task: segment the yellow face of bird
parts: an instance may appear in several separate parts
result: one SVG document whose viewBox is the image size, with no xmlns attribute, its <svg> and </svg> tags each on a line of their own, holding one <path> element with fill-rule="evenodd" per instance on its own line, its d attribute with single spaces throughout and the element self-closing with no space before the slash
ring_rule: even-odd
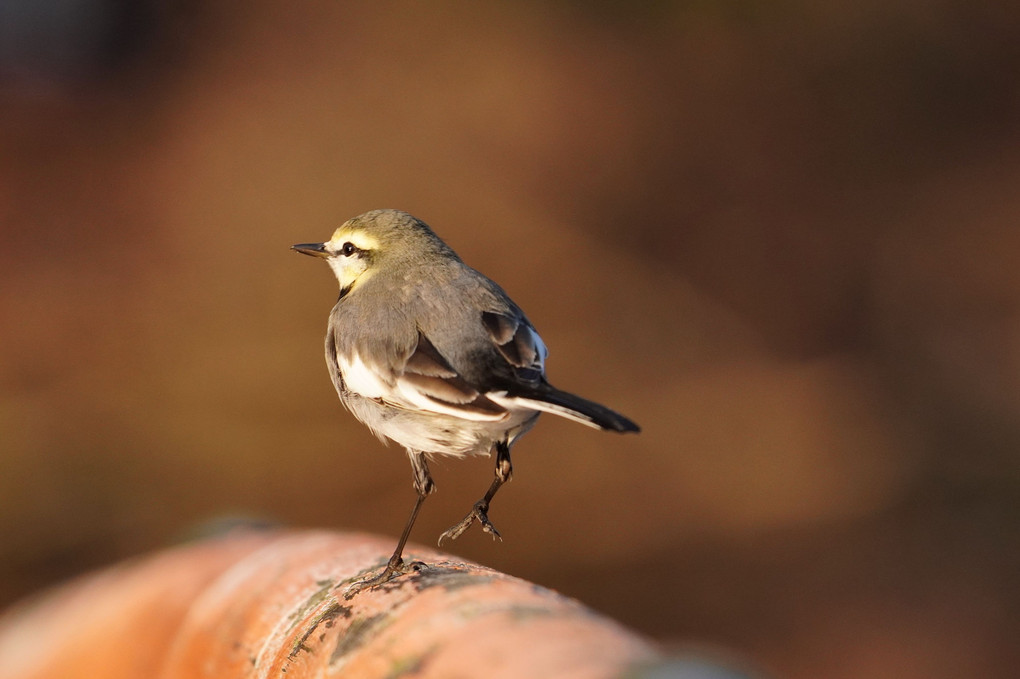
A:
<svg viewBox="0 0 1020 679">
<path fill-rule="evenodd" d="M 425 266 L 438 266 L 444 263 L 460 261 L 456 254 L 423 223 L 407 213 L 396 210 L 375 210 L 353 218 L 341 225 L 327 242 L 293 245 L 293 249 L 304 254 L 326 259 L 339 281 L 342 295 L 361 285 L 378 271 L 394 273 L 404 272 Z"/>
<path fill-rule="evenodd" d="M 322 243 L 297 244 L 291 247 L 300 253 L 326 259 L 337 278 L 340 285 L 342 295 L 347 293 L 357 284 L 362 283 L 374 273 L 373 264 L 375 257 L 381 250 L 379 240 L 351 220 L 336 230 L 330 240 Z"/>
<path fill-rule="evenodd" d="M 373 255 L 379 251 L 380 245 L 379 241 L 364 230 L 348 224 L 345 224 L 336 230 L 330 240 L 323 244 L 324 249 L 328 254 L 327 261 L 337 278 L 342 291 L 349 292 L 356 284 L 365 282 L 373 273 L 372 265 Z"/>
</svg>

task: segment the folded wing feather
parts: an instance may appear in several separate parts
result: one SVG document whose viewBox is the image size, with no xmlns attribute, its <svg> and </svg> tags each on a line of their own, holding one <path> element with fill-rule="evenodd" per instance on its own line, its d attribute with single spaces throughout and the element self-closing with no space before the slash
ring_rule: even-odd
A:
<svg viewBox="0 0 1020 679">
<path fill-rule="evenodd" d="M 506 397 L 506 391 L 483 392 L 465 380 L 439 352 L 428 338 L 419 331 L 416 345 L 402 365 L 394 365 L 384 368 L 370 365 L 355 354 L 346 359 L 340 356 L 336 357 L 347 388 L 366 398 L 376 399 L 395 407 L 416 409 L 478 421 L 499 421 L 507 419 L 515 405 L 522 405 Z M 542 379 L 546 349 L 538 335 L 525 319 L 492 312 L 482 312 L 481 319 L 495 348 L 511 369 L 515 381 L 537 384 Z"/>
</svg>

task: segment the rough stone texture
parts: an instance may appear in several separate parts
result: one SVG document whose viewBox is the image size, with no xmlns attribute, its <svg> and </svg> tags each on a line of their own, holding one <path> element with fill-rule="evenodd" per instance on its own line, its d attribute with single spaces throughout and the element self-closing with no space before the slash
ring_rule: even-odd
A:
<svg viewBox="0 0 1020 679">
<path fill-rule="evenodd" d="M 428 563 L 423 569 L 344 601 L 342 593 L 348 583 L 384 563 L 391 541 L 363 535 L 305 531 L 240 534 L 179 547 L 81 578 L 14 608 L 0 622 L 0 676 L 4 679 L 95 679 L 225 677 L 454 677 L 458 676 L 595 678 L 621 676 L 658 663 L 663 658 L 649 642 L 575 601 L 543 587 L 432 551 L 412 547 L 409 556 Z"/>
</svg>

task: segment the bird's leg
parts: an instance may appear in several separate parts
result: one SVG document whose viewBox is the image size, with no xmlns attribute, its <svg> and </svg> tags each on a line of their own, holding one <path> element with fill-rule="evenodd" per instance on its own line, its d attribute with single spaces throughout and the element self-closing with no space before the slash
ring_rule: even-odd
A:
<svg viewBox="0 0 1020 679">
<path fill-rule="evenodd" d="M 492 535 L 494 539 L 501 539 L 500 534 L 489 520 L 487 513 L 491 500 L 502 485 L 510 480 L 512 476 L 512 468 L 509 444 L 506 440 L 496 443 L 496 451 L 495 478 L 483 498 L 476 502 L 472 509 L 465 518 L 444 532 L 439 539 L 440 546 L 445 538 L 456 539 L 468 529 L 476 520 L 481 524 L 483 531 Z"/>
<path fill-rule="evenodd" d="M 400 575 L 417 570 L 419 564 L 415 563 L 408 565 L 403 562 L 402 553 L 420 509 L 428 495 L 437 490 L 431 477 L 424 454 L 418 451 L 409 451 L 409 456 L 412 466 L 414 477 L 413 485 L 417 493 L 416 501 L 411 513 L 399 539 L 396 547 L 385 568 L 377 575 L 352 583 L 344 592 L 344 598 L 349 599 L 362 590 L 380 585 Z"/>
</svg>

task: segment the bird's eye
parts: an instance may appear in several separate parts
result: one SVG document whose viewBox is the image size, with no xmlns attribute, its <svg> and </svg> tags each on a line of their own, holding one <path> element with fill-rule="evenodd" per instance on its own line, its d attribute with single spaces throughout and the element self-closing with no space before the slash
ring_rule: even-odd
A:
<svg viewBox="0 0 1020 679">
<path fill-rule="evenodd" d="M 355 246 L 350 242 L 345 242 L 341 248 L 341 253 L 345 256 L 350 256 L 354 254 L 357 250 L 356 246 Z"/>
</svg>

